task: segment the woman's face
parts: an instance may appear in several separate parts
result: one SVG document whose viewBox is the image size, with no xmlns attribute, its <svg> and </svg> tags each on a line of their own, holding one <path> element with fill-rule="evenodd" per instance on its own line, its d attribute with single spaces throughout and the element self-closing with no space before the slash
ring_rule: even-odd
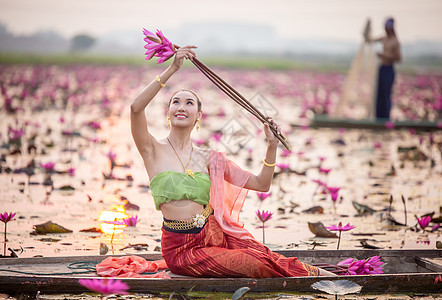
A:
<svg viewBox="0 0 442 300">
<path fill-rule="evenodd" d="M 180 91 L 175 94 L 172 98 L 170 102 L 168 113 L 172 126 L 185 127 L 190 126 L 194 126 L 197 119 L 201 117 L 201 112 L 198 112 L 198 101 L 196 97 L 193 93 L 186 91 Z"/>
</svg>

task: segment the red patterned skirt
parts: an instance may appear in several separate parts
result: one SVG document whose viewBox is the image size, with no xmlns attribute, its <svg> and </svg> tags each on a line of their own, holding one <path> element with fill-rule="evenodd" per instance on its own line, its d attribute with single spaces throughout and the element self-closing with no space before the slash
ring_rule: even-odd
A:
<svg viewBox="0 0 442 300">
<path fill-rule="evenodd" d="M 262 244 L 252 239 L 239 239 L 224 233 L 212 214 L 205 225 L 199 233 L 186 233 L 172 232 L 163 227 L 161 243 L 162 247 L 162 255 L 170 271 L 175 274 L 197 277 L 241 277 L 254 278 L 277 277 L 318 276 L 319 272 L 318 268 L 301 262 L 295 257 L 286 257 L 272 251 Z"/>
</svg>

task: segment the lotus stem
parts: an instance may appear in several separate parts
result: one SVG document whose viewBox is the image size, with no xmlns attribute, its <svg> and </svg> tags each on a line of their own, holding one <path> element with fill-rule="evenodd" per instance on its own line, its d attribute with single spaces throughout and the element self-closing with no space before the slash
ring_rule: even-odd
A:
<svg viewBox="0 0 442 300">
<path fill-rule="evenodd" d="M 406 226 L 407 224 L 407 212 L 406 203 L 405 199 L 403 195 L 401 195 L 403 204 L 404 206 L 405 223 Z"/>
<path fill-rule="evenodd" d="M 4 237 L 4 256 L 6 256 L 6 251 L 7 235 L 7 223 L 5 222 Z"/>
<path fill-rule="evenodd" d="M 341 235 L 342 231 L 339 231 L 338 241 L 337 246 L 337 250 L 339 250 Z"/>
<path fill-rule="evenodd" d="M 265 222 L 261 222 L 263 223 L 262 230 L 263 228 L 263 244 L 265 244 L 265 233 L 264 226 Z"/>
</svg>

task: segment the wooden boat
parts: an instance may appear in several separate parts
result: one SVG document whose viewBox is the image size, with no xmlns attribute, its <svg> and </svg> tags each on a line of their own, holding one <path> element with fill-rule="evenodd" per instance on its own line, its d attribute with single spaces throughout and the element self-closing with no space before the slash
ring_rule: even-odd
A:
<svg viewBox="0 0 442 300">
<path fill-rule="evenodd" d="M 362 119 L 358 120 L 354 119 L 344 119 L 334 118 L 327 115 L 315 114 L 314 118 L 311 120 L 310 125 L 312 127 L 345 128 L 371 129 L 378 130 L 386 130 L 386 120 L 380 120 Z M 438 128 L 438 123 L 424 120 L 420 121 L 404 120 L 402 121 L 394 121 L 394 129 L 412 128 L 416 130 L 423 130 L 430 131 L 441 130 L 442 128 Z"/>
<path fill-rule="evenodd" d="M 277 252 L 289 257 L 295 256 L 304 262 L 312 264 L 317 263 L 336 263 L 347 258 L 365 259 L 375 255 L 380 255 L 382 261 L 386 262 L 384 269 L 385 274 L 362 276 L 342 276 L 338 279 L 346 279 L 354 282 L 362 286 L 362 293 L 395 293 L 399 292 L 428 293 L 435 293 L 442 292 L 442 250 L 286 250 Z M 87 262 L 98 263 L 109 256 L 71 256 L 67 257 L 13 258 L 0 258 L 0 292 L 12 295 L 17 294 L 35 294 L 38 290 L 43 294 L 79 293 L 88 291 L 78 283 L 78 278 L 93 278 L 98 276 L 92 271 L 81 274 L 59 274 L 77 271 L 67 268 L 71 264 L 77 262 Z M 336 280 L 338 277 L 296 277 L 256 279 L 250 278 L 205 278 L 180 277 L 169 279 L 152 279 L 148 278 L 134 279 L 121 279 L 130 286 L 130 293 L 184 292 L 191 290 L 195 291 L 220 292 L 232 292 L 242 287 L 250 287 L 250 292 L 319 292 L 311 288 L 312 284 L 321 280 Z M 148 260 L 162 259 L 159 253 L 138 255 Z M 36 274 L 21 274 L 12 271 L 20 271 Z"/>
</svg>

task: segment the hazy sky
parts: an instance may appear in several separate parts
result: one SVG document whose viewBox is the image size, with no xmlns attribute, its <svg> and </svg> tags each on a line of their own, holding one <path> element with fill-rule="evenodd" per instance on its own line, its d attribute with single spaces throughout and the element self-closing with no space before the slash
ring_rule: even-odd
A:
<svg viewBox="0 0 442 300">
<path fill-rule="evenodd" d="M 27 34 L 42 30 L 55 30 L 68 38 L 79 33 L 87 33 L 97 36 L 114 31 L 140 30 L 144 27 L 152 30 L 157 29 L 164 30 L 167 36 L 167 29 L 178 28 L 180 24 L 213 21 L 231 21 L 271 25 L 280 37 L 335 39 L 357 41 L 361 40 L 361 32 L 367 18 L 372 18 L 373 32 L 376 35 L 382 34 L 385 16 L 395 16 L 398 34 L 402 42 L 412 42 L 418 40 L 442 41 L 442 0 L 307 0 L 303 1 L 277 0 L 223 0 L 215 1 L 203 0 L 189 1 L 177 0 L 159 1 L 137 0 L 0 0 L 0 22 L 8 26 L 9 31 L 19 34 Z"/>
</svg>

